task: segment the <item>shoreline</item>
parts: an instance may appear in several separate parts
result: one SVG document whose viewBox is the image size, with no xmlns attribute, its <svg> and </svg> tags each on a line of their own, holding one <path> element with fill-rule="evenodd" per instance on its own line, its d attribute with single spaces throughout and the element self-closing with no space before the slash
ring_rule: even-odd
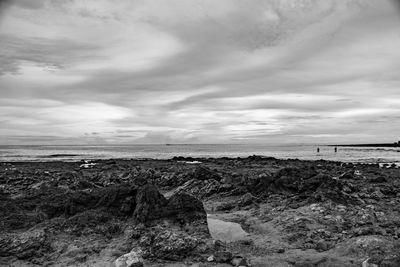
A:
<svg viewBox="0 0 400 267">
<path fill-rule="evenodd" d="M 204 162 L 216 161 L 223 160 L 244 160 L 253 157 L 257 157 L 262 158 L 268 160 L 287 161 L 289 162 L 294 161 L 294 162 L 298 161 L 312 163 L 319 163 L 324 162 L 336 164 L 348 164 L 365 166 L 378 165 L 382 168 L 383 167 L 387 168 L 395 165 L 397 169 L 400 168 L 400 160 L 380 160 L 382 159 L 373 160 L 347 161 L 319 159 L 310 159 L 286 158 L 277 158 L 273 157 L 256 155 L 245 157 L 186 157 L 176 156 L 169 158 L 117 158 L 89 159 L 69 160 L 56 160 L 58 159 L 40 160 L 41 159 L 36 160 L 8 161 L 0 161 L 0 165 L 3 164 L 27 164 L 60 163 L 58 164 L 67 163 L 78 163 L 82 165 L 87 164 L 100 164 L 111 161 L 132 162 L 138 161 L 139 162 L 153 161 L 156 162 L 172 162 L 192 164 L 200 164 Z"/>
<path fill-rule="evenodd" d="M 227 147 L 221 146 L 198 145 L 193 147 L 189 145 L 185 146 L 180 145 L 174 146 L 145 146 L 129 147 L 122 148 L 114 146 L 108 146 L 111 148 L 91 148 L 87 149 L 79 146 L 62 148 L 49 148 L 39 149 L 26 147 L 5 149 L 0 151 L 0 161 L 5 162 L 30 161 L 32 162 L 49 161 L 72 161 L 89 160 L 112 159 L 162 159 L 171 159 L 175 156 L 180 156 L 198 158 L 218 158 L 225 157 L 234 158 L 239 157 L 243 158 L 255 155 L 285 159 L 316 160 L 322 159 L 324 160 L 359 163 L 387 163 L 400 162 L 400 155 L 397 148 L 375 148 L 345 147 L 341 148 L 335 153 L 333 148 L 328 145 L 270 146 L 245 146 L 231 145 Z M 316 153 L 319 146 L 321 153 Z"/>
</svg>

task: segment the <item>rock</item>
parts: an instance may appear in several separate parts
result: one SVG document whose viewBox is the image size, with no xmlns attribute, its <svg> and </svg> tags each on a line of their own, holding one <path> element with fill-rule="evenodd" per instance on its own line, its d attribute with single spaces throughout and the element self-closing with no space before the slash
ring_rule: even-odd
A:
<svg viewBox="0 0 400 267">
<path fill-rule="evenodd" d="M 203 204 L 200 200 L 189 194 L 185 193 L 178 193 L 173 195 L 172 195 L 164 209 L 163 213 L 165 217 L 172 217 L 176 220 L 180 221 L 182 223 L 189 223 L 193 221 L 202 220 L 206 223 L 207 214 L 206 213 Z"/>
<path fill-rule="evenodd" d="M 194 253 L 203 241 L 197 237 L 189 234 L 183 231 L 172 230 L 166 229 L 161 229 L 153 228 L 139 239 L 139 243 L 144 250 L 146 257 L 158 259 L 173 260 L 178 260 L 184 258 L 193 253 Z"/>
<path fill-rule="evenodd" d="M 181 192 L 185 192 L 190 194 L 200 199 L 211 196 L 212 195 L 219 192 L 221 187 L 221 184 L 217 181 L 213 179 L 205 180 L 200 180 L 192 179 L 182 184 L 184 185 L 180 186 L 174 190 L 174 194 Z"/>
<path fill-rule="evenodd" d="M 385 197 L 385 195 L 381 192 L 380 188 L 375 188 L 373 192 L 370 196 L 372 198 L 376 200 L 379 200 Z"/>
<path fill-rule="evenodd" d="M 41 181 L 39 182 L 38 182 L 29 186 L 29 189 L 33 189 L 35 190 L 43 188 L 41 187 L 46 187 L 46 186 L 48 187 L 49 185 L 47 181 Z"/>
<path fill-rule="evenodd" d="M 207 260 L 209 262 L 214 262 L 215 261 L 215 257 L 212 255 L 208 257 Z"/>
<path fill-rule="evenodd" d="M 313 192 L 312 197 L 317 201 L 324 201 L 329 200 L 334 202 L 340 204 L 347 206 L 349 204 L 355 204 L 359 205 L 362 201 L 359 196 L 354 192 L 359 189 L 356 187 L 347 180 L 335 179 L 335 177 L 331 177 L 330 179 L 324 180 L 318 188 Z"/>
<path fill-rule="evenodd" d="M 69 187 L 74 190 L 82 190 L 90 188 L 97 188 L 98 186 L 94 184 L 93 183 L 86 180 L 79 180 L 77 181 Z"/>
<path fill-rule="evenodd" d="M 144 262 L 142 257 L 141 254 L 142 252 L 139 250 L 132 250 L 132 251 L 119 257 L 114 263 L 115 265 L 115 267 L 142 267 L 144 266 Z"/>
<path fill-rule="evenodd" d="M 236 267 L 242 267 L 240 266 L 249 267 L 252 265 L 247 261 L 249 260 L 247 260 L 241 256 L 234 256 L 231 261 L 230 264 Z"/>
<path fill-rule="evenodd" d="M 256 178 L 250 181 L 249 182 L 248 189 L 254 194 L 261 195 L 271 190 L 271 186 L 273 183 L 275 179 L 272 175 L 264 173 L 262 174 L 261 174 Z"/>
<path fill-rule="evenodd" d="M 136 207 L 132 216 L 140 222 L 148 222 L 163 217 L 164 213 L 164 208 L 167 203 L 166 199 L 158 190 L 155 186 L 151 185 L 146 185 L 140 189 L 136 197 Z"/>
<path fill-rule="evenodd" d="M 226 201 L 228 202 L 224 202 L 216 204 L 216 205 L 213 210 L 216 211 L 224 211 L 231 210 L 235 208 L 237 206 L 235 201 Z"/>
<path fill-rule="evenodd" d="M 341 244 L 336 246 L 336 250 L 339 254 L 347 256 L 352 256 L 360 258 L 368 258 L 368 264 L 379 264 L 383 259 L 386 254 L 390 251 L 390 247 L 392 243 L 389 239 L 385 237 L 379 236 L 369 235 L 371 236 L 364 236 L 360 237 L 352 238 L 346 241 Z"/>
<path fill-rule="evenodd" d="M 369 260 L 371 259 L 366 259 L 366 260 L 362 262 L 362 267 L 378 267 L 378 265 L 371 263 L 369 263 Z"/>
<path fill-rule="evenodd" d="M 258 198 L 254 196 L 250 193 L 247 193 L 243 196 L 242 196 L 240 200 L 238 205 L 241 207 L 248 206 L 252 204 L 256 203 L 260 200 Z"/>
<path fill-rule="evenodd" d="M 231 261 L 232 257 L 232 253 L 228 251 L 217 251 L 214 256 L 215 257 L 215 261 L 219 263 L 227 263 Z"/>
<path fill-rule="evenodd" d="M 354 177 L 354 171 L 350 170 L 352 171 L 348 171 L 344 173 L 339 176 L 339 179 L 353 179 Z"/>
<path fill-rule="evenodd" d="M 131 185 L 127 184 L 122 184 L 120 185 L 114 185 L 109 187 L 97 189 L 89 192 L 83 191 L 85 192 L 79 191 L 77 192 L 67 199 L 67 203 L 65 204 L 64 211 L 66 215 L 71 216 L 84 211 L 100 207 L 120 213 L 127 215 L 132 215 L 135 205 L 135 199 L 137 191 L 137 188 Z"/>
<path fill-rule="evenodd" d="M 61 229 L 67 233 L 79 236 L 84 235 L 96 234 L 100 234 L 103 236 L 111 238 L 112 236 L 121 232 L 122 231 L 119 225 L 112 220 L 116 217 L 111 214 L 103 210 L 89 210 L 77 214 L 73 216 L 66 219 L 62 224 Z"/>
<path fill-rule="evenodd" d="M 285 251 L 285 249 L 283 248 L 279 248 L 277 251 L 277 253 L 284 253 Z"/>
<path fill-rule="evenodd" d="M 369 179 L 369 182 L 374 183 L 384 183 L 388 182 L 388 179 L 386 177 L 382 176 L 377 176 L 379 177 L 376 177 Z"/>
<path fill-rule="evenodd" d="M 385 257 L 381 263 L 380 262 L 380 267 L 396 267 L 400 266 L 400 255 L 392 255 Z"/>
<path fill-rule="evenodd" d="M 326 251 L 333 247 L 332 243 L 324 240 L 317 242 L 316 247 L 315 249 L 320 252 Z"/>
<path fill-rule="evenodd" d="M 44 252 L 49 250 L 49 245 L 47 239 L 46 233 L 41 229 L 37 229 L 35 230 L 30 230 L 22 233 L 8 234 L 4 234 L 0 236 L 0 257 L 15 256 L 21 259 L 36 257 L 40 257 Z"/>
<path fill-rule="evenodd" d="M 188 175 L 192 178 L 190 179 L 202 180 L 206 180 L 213 179 L 219 181 L 223 178 L 215 171 L 203 166 L 200 166 L 196 168 Z"/>
<path fill-rule="evenodd" d="M 280 170 L 275 174 L 275 179 L 274 183 L 277 188 L 286 191 L 297 191 L 302 188 L 302 181 L 308 179 L 317 175 L 317 172 L 312 168 L 303 167 L 305 168 L 298 168 L 288 167 Z"/>
</svg>

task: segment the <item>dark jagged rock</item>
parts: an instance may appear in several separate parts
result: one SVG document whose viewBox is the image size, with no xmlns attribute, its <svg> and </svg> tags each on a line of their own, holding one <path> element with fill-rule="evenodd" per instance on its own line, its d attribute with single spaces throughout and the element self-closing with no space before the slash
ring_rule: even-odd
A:
<svg viewBox="0 0 400 267">
<path fill-rule="evenodd" d="M 21 195 L 16 198 L 4 197 L 0 203 L 0 224 L 6 229 L 18 229 L 30 227 L 37 223 L 50 218 L 64 214 L 67 201 L 72 194 L 71 192 L 57 187 L 48 187 L 37 190 L 31 190 L 22 195 Z"/>
<path fill-rule="evenodd" d="M 189 179 L 204 180 L 208 180 L 212 179 L 218 181 L 220 181 L 222 178 L 217 172 L 206 167 L 200 166 L 198 167 L 197 167 L 190 173 L 187 175 L 191 178 Z"/>
<path fill-rule="evenodd" d="M 303 181 L 315 176 L 318 173 L 312 168 L 294 168 L 288 167 L 290 168 L 284 168 L 280 170 L 275 174 L 275 178 L 273 183 L 275 187 L 279 190 L 294 192 L 297 192 L 301 190 L 303 186 L 302 185 Z"/>
<path fill-rule="evenodd" d="M 221 184 L 217 181 L 212 179 L 208 180 L 201 180 L 191 179 L 179 187 L 174 190 L 175 193 L 184 192 L 188 193 L 195 196 L 196 197 L 202 199 L 210 196 L 219 192 L 221 188 Z"/>
<path fill-rule="evenodd" d="M 221 263 L 227 263 L 231 262 L 232 258 L 232 253 L 229 251 L 217 251 L 214 256 L 216 262 Z"/>
<path fill-rule="evenodd" d="M 260 175 L 255 179 L 251 181 L 247 186 L 249 191 L 258 195 L 261 195 L 269 193 L 286 193 L 284 192 L 293 193 L 300 192 L 305 190 L 309 190 L 308 186 L 312 185 L 314 187 L 318 186 L 320 179 L 315 175 L 319 174 L 312 168 L 300 168 L 289 167 L 278 170 L 275 175 L 265 174 Z M 308 180 L 313 177 L 317 177 L 313 180 Z"/>
<path fill-rule="evenodd" d="M 108 238 L 114 236 L 122 231 L 119 224 L 115 221 L 115 217 L 107 211 L 96 209 L 98 210 L 88 210 L 77 214 L 71 217 L 67 218 L 62 224 L 60 228 L 63 232 L 79 236 L 87 236 L 91 234 L 99 234 Z"/>
<path fill-rule="evenodd" d="M 323 180 L 320 186 L 314 191 L 313 198 L 320 201 L 324 201 L 328 199 L 337 203 L 346 204 L 346 205 L 351 203 L 356 204 L 360 204 L 364 203 L 356 193 L 358 190 L 354 185 L 349 182 L 345 180 L 336 179 L 332 178 L 328 178 Z"/>
<path fill-rule="evenodd" d="M 248 206 L 254 204 L 255 204 L 261 200 L 259 199 L 251 194 L 252 193 L 246 193 L 244 196 L 243 195 L 239 201 L 238 206 L 243 207 Z"/>
<path fill-rule="evenodd" d="M 36 257 L 41 256 L 46 252 L 50 250 L 49 242 L 48 242 L 46 234 L 42 229 L 37 229 L 35 230 L 30 230 L 25 232 L 14 234 L 4 234 L 0 235 L 0 257 L 14 256 L 21 259 Z"/>
<path fill-rule="evenodd" d="M 279 263 L 301 266 L 360 266 L 362 262 L 388 267 L 399 266 L 400 258 L 393 244 L 400 236 L 399 228 L 400 170 L 363 164 L 344 164 L 333 162 L 270 159 L 256 156 L 248 158 L 191 159 L 202 162 L 196 165 L 170 160 L 129 160 L 97 161 L 89 168 L 79 168 L 82 162 L 20 163 L 0 165 L 0 265 L 8 266 L 12 259 L 17 261 L 14 265 L 48 265 L 65 266 L 69 265 L 96 266 L 98 260 L 106 258 L 106 266 L 135 248 L 142 248 L 144 258 L 151 263 L 163 264 L 165 260 L 177 260 L 181 262 L 205 262 L 208 256 L 213 255 L 214 261 L 218 253 L 231 251 L 235 255 L 246 255 L 256 267 L 267 258 Z M 241 240 L 226 243 L 220 248 L 212 246 L 203 205 L 199 198 L 210 211 L 222 210 L 226 212 L 215 212 L 215 217 L 228 223 L 232 222 L 239 223 L 249 235 L 245 237 L 254 242 L 245 243 Z M 231 265 L 246 266 L 246 262 L 233 256 Z M 149 184 L 155 184 L 168 198 L 164 197 L 155 187 Z"/>
<path fill-rule="evenodd" d="M 202 202 L 198 199 L 193 196 L 186 193 L 176 193 L 169 199 L 167 204 L 164 209 L 164 216 L 168 217 L 172 217 L 177 220 L 182 222 L 187 223 L 200 220 L 206 223 L 206 213 Z"/>
<path fill-rule="evenodd" d="M 148 231 L 140 238 L 139 243 L 144 252 L 144 258 L 150 258 L 172 260 L 178 260 L 187 257 L 188 255 L 192 255 L 196 253 L 204 243 L 203 239 L 198 237 L 195 235 L 189 234 L 184 231 L 172 231 L 168 229 L 163 229 L 153 228 Z"/>
<path fill-rule="evenodd" d="M 135 207 L 136 187 L 129 185 L 119 185 L 106 188 L 95 189 L 91 191 L 80 191 L 74 192 L 58 187 L 47 187 L 36 190 L 32 190 L 17 198 L 13 199 L 5 196 L 0 203 L 0 224 L 6 229 L 17 229 L 30 227 L 45 220 L 60 216 L 72 216 L 78 213 L 93 209 L 99 208 L 106 209 L 114 215 L 131 215 Z"/>
<path fill-rule="evenodd" d="M 162 186 L 166 186 L 173 187 L 181 186 L 191 180 L 202 181 L 206 181 L 210 180 L 217 181 L 221 181 L 222 177 L 214 170 L 212 170 L 206 167 L 200 166 L 193 168 L 192 170 L 181 173 L 177 173 L 172 175 L 164 175 L 157 178 L 157 183 Z"/>
<path fill-rule="evenodd" d="M 158 219 L 164 216 L 164 207 L 166 206 L 167 202 L 166 198 L 161 194 L 155 186 L 151 185 L 146 185 L 139 190 L 136 197 L 136 207 L 133 214 L 134 218 L 141 222 L 146 222 Z"/>
<path fill-rule="evenodd" d="M 129 184 L 122 184 L 94 190 L 90 192 L 82 191 L 77 192 L 70 197 L 67 202 L 65 208 L 65 213 L 69 216 L 74 215 L 78 213 L 83 211 L 100 207 L 103 208 L 108 209 L 116 214 L 120 214 L 131 215 L 135 207 L 135 199 L 137 191 L 136 187 Z"/>
<path fill-rule="evenodd" d="M 97 191 L 97 194 L 101 196 L 100 200 L 96 203 L 96 207 L 104 207 L 113 209 L 118 210 L 122 213 L 127 215 L 131 215 L 136 205 L 136 198 L 138 190 L 135 185 L 127 184 L 123 184 L 111 187 L 102 189 Z"/>
<path fill-rule="evenodd" d="M 332 178 L 328 175 L 319 173 L 319 174 L 316 175 L 307 179 L 304 181 L 300 190 L 301 191 L 314 191 L 322 184 Z"/>
</svg>

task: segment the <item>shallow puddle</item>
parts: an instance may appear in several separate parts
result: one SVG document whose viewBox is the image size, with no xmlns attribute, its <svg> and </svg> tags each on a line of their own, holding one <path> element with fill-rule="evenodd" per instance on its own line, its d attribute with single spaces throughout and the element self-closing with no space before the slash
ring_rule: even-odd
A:
<svg viewBox="0 0 400 267">
<path fill-rule="evenodd" d="M 219 219 L 207 217 L 208 225 L 208 227 L 211 235 L 213 239 L 220 240 L 226 242 L 231 242 L 245 239 L 249 235 L 242 228 L 240 224 L 237 223 L 224 221 Z"/>
</svg>

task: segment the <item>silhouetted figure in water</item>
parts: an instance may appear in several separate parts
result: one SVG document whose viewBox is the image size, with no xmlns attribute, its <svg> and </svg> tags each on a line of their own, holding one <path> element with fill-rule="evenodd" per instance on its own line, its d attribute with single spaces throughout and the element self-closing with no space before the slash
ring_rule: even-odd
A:
<svg viewBox="0 0 400 267">
<path fill-rule="evenodd" d="M 335 147 L 334 150 L 335 153 L 337 153 L 337 147 Z"/>
<path fill-rule="evenodd" d="M 318 154 L 320 152 L 320 148 L 318 146 L 317 151 Z"/>
</svg>

